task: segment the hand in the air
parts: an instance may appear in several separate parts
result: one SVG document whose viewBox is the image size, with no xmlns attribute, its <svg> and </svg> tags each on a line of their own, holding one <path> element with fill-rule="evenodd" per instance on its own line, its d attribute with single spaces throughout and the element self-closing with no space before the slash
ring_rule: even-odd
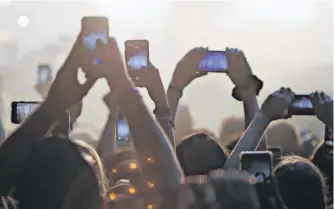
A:
<svg viewBox="0 0 334 209">
<path fill-rule="evenodd" d="M 250 67 L 243 52 L 237 49 L 234 49 L 226 48 L 226 54 L 228 65 L 228 75 L 236 87 L 240 87 L 242 88 L 247 87 L 251 87 L 252 77 L 252 72 Z"/>
<path fill-rule="evenodd" d="M 137 86 L 144 87 L 146 88 L 151 99 L 152 99 L 156 106 L 164 106 L 168 105 L 166 94 L 160 75 L 159 71 L 151 62 L 150 64 L 149 62 L 148 69 L 144 70 L 137 70 L 136 72 L 139 76 L 141 79 L 135 81 L 136 85 Z"/>
<path fill-rule="evenodd" d="M 104 102 L 108 107 L 110 111 L 114 108 L 117 107 L 118 103 L 118 98 L 116 94 L 111 91 L 112 92 L 110 92 L 103 97 L 103 100 Z"/>
<path fill-rule="evenodd" d="M 290 88 L 287 88 L 281 87 L 280 90 L 276 91 L 267 97 L 267 98 L 262 105 L 261 109 L 260 111 L 266 115 L 270 120 L 282 119 L 287 117 L 287 113 L 286 113 L 288 108 L 291 104 L 294 98 L 295 94 Z"/>
<path fill-rule="evenodd" d="M 318 119 L 324 123 L 326 125 L 330 127 L 333 127 L 333 102 L 332 98 L 323 92 L 319 92 L 317 91 L 313 93 L 312 92 L 310 99 L 313 105 L 314 111 Z"/>
<path fill-rule="evenodd" d="M 81 43 L 81 35 L 80 33 L 72 49 L 60 70 L 58 72 L 54 81 L 51 86 L 46 99 L 45 102 L 51 105 L 57 110 L 62 111 L 67 109 L 80 102 L 83 98 L 87 94 L 89 90 L 93 85 L 97 79 L 91 79 L 89 76 L 84 84 L 80 84 L 78 80 L 78 70 L 81 65 L 82 58 Z"/>
<path fill-rule="evenodd" d="M 199 72 L 198 70 L 200 62 L 204 56 L 207 51 L 207 49 L 200 47 L 202 48 L 195 48 L 191 50 L 181 59 L 177 65 L 172 78 L 171 85 L 172 85 L 181 89 L 183 89 L 193 80 L 199 77 L 201 77 L 207 74 L 206 72 Z"/>
</svg>

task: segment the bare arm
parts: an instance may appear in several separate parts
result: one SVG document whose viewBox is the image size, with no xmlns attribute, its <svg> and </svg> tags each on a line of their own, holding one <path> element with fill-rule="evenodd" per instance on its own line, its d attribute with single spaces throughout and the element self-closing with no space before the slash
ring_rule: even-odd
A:
<svg viewBox="0 0 334 209">
<path fill-rule="evenodd" d="M 171 87 L 173 88 L 168 88 L 167 93 L 168 103 L 171 110 L 172 115 L 172 119 L 174 122 L 176 114 L 180 98 L 181 98 L 182 91 L 181 89 L 179 90 L 175 87 Z"/>
<path fill-rule="evenodd" d="M 244 151 L 255 150 L 261 140 L 261 138 L 270 122 L 270 121 L 262 112 L 258 112 L 255 116 L 243 135 L 235 147 L 230 155 L 229 159 L 226 162 L 224 168 L 231 169 L 229 168 L 238 169 L 239 163 L 239 156 L 242 151 Z"/>
</svg>

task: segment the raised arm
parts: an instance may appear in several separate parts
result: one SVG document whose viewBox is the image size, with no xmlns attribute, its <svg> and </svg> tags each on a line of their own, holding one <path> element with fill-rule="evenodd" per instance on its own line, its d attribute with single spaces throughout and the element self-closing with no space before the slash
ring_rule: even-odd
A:
<svg viewBox="0 0 334 209">
<path fill-rule="evenodd" d="M 239 156 L 242 151 L 254 151 L 259 143 L 264 132 L 271 121 L 285 117 L 285 112 L 291 103 L 294 97 L 294 93 L 288 88 L 281 88 L 280 90 L 275 92 L 267 97 L 260 110 L 255 116 L 247 129 L 231 153 L 229 158 L 226 162 L 224 168 L 231 168 L 238 169 L 239 163 Z"/>
<path fill-rule="evenodd" d="M 316 114 L 317 118 L 321 121 L 328 127 L 333 130 L 333 102 L 332 98 L 323 92 L 318 92 L 318 91 L 311 94 L 311 101 L 313 105 L 315 114 Z"/>
<path fill-rule="evenodd" d="M 236 49 L 232 49 L 226 48 L 226 54 L 228 62 L 228 75 L 233 83 L 235 84 L 234 93 L 234 97 L 241 100 L 243 104 L 244 109 L 245 125 L 245 129 L 248 127 L 258 111 L 259 111 L 259 107 L 256 96 L 257 96 L 257 91 L 262 85 L 260 80 L 256 78 L 253 74 L 250 66 L 243 52 Z M 266 135 L 263 136 L 257 149 L 260 150 L 266 150 L 267 145 L 266 144 Z"/>
<path fill-rule="evenodd" d="M 135 88 L 133 84 L 129 79 L 125 69 L 119 49 L 115 40 L 111 38 L 108 46 L 100 42 L 99 46 L 102 59 L 104 66 L 113 66 L 111 70 L 109 67 L 102 70 L 104 73 L 109 85 L 118 96 L 120 108 L 127 121 L 130 128 L 134 146 L 136 152 L 137 158 L 143 173 L 148 180 L 152 181 L 150 186 L 174 185 L 178 185 L 183 175 L 182 171 L 176 158 L 172 147 L 167 137 L 164 132 L 151 116 L 139 93 Z M 152 166 L 144 166 L 151 162 Z"/>
<path fill-rule="evenodd" d="M 109 109 L 109 113 L 107 121 L 104 128 L 97 146 L 97 151 L 102 158 L 104 158 L 108 157 L 110 153 L 115 151 L 116 141 L 117 136 L 116 135 L 116 128 L 118 118 L 118 114 L 119 112 L 118 107 L 117 96 L 111 92 L 106 95 L 105 94 L 104 101 L 106 105 L 107 105 Z"/>
<path fill-rule="evenodd" d="M 176 67 L 174 71 L 173 76 L 168 88 L 167 93 L 168 102 L 172 112 L 172 120 L 174 120 L 176 114 L 179 101 L 182 96 L 184 88 L 190 84 L 195 78 L 202 77 L 208 73 L 202 72 L 198 72 L 199 64 L 205 54 L 207 50 L 204 48 L 194 48 L 187 53 L 179 62 Z"/>
<path fill-rule="evenodd" d="M 48 96 L 44 102 L 30 117 L 27 121 L 23 124 L 10 136 L 8 138 L 0 148 L 0 196 L 8 195 L 9 191 L 13 188 L 19 173 L 22 168 L 24 161 L 32 146 L 46 134 L 53 123 L 57 118 L 62 113 L 68 108 L 81 101 L 95 81 L 89 79 L 84 85 L 78 84 L 77 75 L 79 65 L 78 58 L 80 46 L 79 45 L 80 41 L 77 41 L 64 64 L 57 74 L 56 78 L 49 92 Z M 81 40 L 79 35 L 78 40 Z"/>
</svg>

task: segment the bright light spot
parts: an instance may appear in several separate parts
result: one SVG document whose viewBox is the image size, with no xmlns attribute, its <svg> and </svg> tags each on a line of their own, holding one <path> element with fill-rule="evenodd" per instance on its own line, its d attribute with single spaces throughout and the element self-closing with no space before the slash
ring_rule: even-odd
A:
<svg viewBox="0 0 334 209">
<path fill-rule="evenodd" d="M 115 200 L 116 198 L 116 194 L 114 193 L 110 193 L 109 196 L 110 200 Z"/>
<path fill-rule="evenodd" d="M 132 169 L 136 169 L 137 168 L 137 164 L 135 163 L 130 163 L 129 167 Z"/>
<path fill-rule="evenodd" d="M 17 21 L 18 26 L 19 26 L 23 28 L 27 27 L 29 24 L 29 18 L 25 16 L 20 16 Z"/>
<path fill-rule="evenodd" d="M 129 193 L 131 194 L 135 194 L 136 193 L 136 189 L 134 187 L 130 187 L 128 190 Z"/>
<path fill-rule="evenodd" d="M 153 163 L 155 161 L 151 158 L 149 158 L 147 159 L 148 163 Z"/>
<path fill-rule="evenodd" d="M 117 170 L 116 169 L 112 169 L 111 173 L 112 172 L 113 173 L 117 173 Z"/>
<path fill-rule="evenodd" d="M 147 205 L 147 209 L 153 209 L 153 205 L 152 204 L 148 204 L 150 205 Z"/>
<path fill-rule="evenodd" d="M 147 184 L 149 188 L 153 188 L 155 186 L 153 182 L 149 181 Z"/>
</svg>

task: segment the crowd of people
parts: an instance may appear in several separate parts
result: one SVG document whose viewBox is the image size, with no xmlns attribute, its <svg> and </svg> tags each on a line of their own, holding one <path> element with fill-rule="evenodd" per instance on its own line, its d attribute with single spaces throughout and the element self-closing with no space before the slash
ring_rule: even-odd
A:
<svg viewBox="0 0 334 209">
<path fill-rule="evenodd" d="M 325 136 L 320 144 L 314 144 L 312 139 L 302 143 L 297 140 L 296 131 L 285 122 L 269 128 L 269 124 L 273 121 L 291 117 L 288 111 L 294 101 L 296 93 L 288 87 L 282 87 L 268 96 L 262 105 L 258 105 L 257 96 L 266 82 L 260 79 L 261 75 L 254 75 L 243 51 L 227 47 L 225 51 L 228 66 L 227 75 L 235 86 L 231 95 L 243 105 L 245 118 L 232 118 L 224 123 L 219 137 L 207 130 L 194 129 L 186 106 L 178 107 L 186 86 L 209 73 L 198 70 L 201 61 L 209 49 L 202 47 L 194 48 L 184 55 L 176 65 L 170 84 L 165 91 L 158 69 L 151 62 L 146 69 L 136 70 L 137 80 L 128 70 L 116 41 L 112 36 L 107 41 L 97 40 L 95 52 L 101 61 L 95 65 L 86 65 L 82 58 L 82 34 L 80 33 L 64 63 L 53 80 L 36 88 L 45 99 L 37 109 L 11 134 L 0 144 L 0 208 L 39 209 L 57 209 L 140 208 L 153 209 L 157 208 L 200 209 L 324 209 L 333 208 L 333 99 L 315 86 L 314 92 L 309 95 L 315 117 L 323 123 L 325 128 Z M 83 99 L 98 79 L 106 79 L 111 91 L 102 99 L 109 109 L 108 119 L 98 142 L 92 144 L 82 135 L 72 136 L 71 131 L 82 111 Z M 246 155 L 251 157 L 262 156 L 270 156 L 268 168 L 270 172 L 266 176 L 260 166 L 255 168 L 255 174 L 245 170 L 241 162 Z M 126 119 L 131 136 L 128 144 L 120 146 L 117 142 L 118 137 L 117 126 L 120 115 Z M 155 106 L 152 117 L 137 88 L 146 88 Z M 78 81 L 78 72 L 81 67 L 85 73 L 87 80 L 83 83 Z M 263 179 L 259 181 L 258 175 L 264 175 Z"/>
</svg>

